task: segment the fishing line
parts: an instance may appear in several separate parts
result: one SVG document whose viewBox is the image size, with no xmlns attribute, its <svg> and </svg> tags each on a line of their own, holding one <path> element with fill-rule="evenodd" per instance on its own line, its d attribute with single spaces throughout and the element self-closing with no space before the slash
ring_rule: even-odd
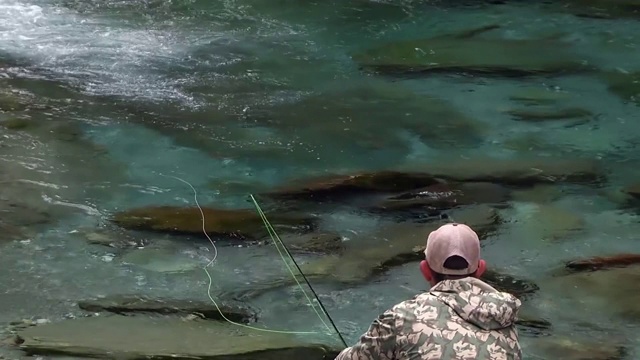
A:
<svg viewBox="0 0 640 360">
<path fill-rule="evenodd" d="M 290 259 L 294 264 L 302 277 L 313 294 L 321 309 L 331 324 L 334 330 L 339 337 L 344 346 L 347 347 L 347 343 L 338 329 L 335 323 L 325 308 L 319 297 L 311 285 L 309 281 L 300 268 L 298 264 L 284 243 L 279 237 L 275 230 L 267 219 L 266 216 L 252 194 L 250 196 L 267 229 L 268 230 L 273 241 L 277 239 L 279 243 L 283 248 Z M 285 264 L 292 274 L 294 279 L 302 291 L 303 289 L 297 278 L 293 273 L 285 261 Z M 330 330 L 322 318 L 313 305 L 312 306 L 316 313 L 324 325 Z M 276 243 L 276 247 L 284 261 L 284 258 Z M 303 290 L 304 295 L 311 304 L 311 301 Z M 271 236 L 272 231 L 274 236 Z"/>
<path fill-rule="evenodd" d="M 218 256 L 218 250 L 214 242 L 206 231 L 206 224 L 204 212 L 197 199 L 197 192 L 193 185 L 186 181 L 178 177 L 169 175 L 159 174 L 159 175 L 175 179 L 182 182 L 190 187 L 194 195 L 194 201 L 201 215 L 202 223 L 202 231 L 213 247 L 214 251 L 214 257 L 203 268 L 209 280 L 207 291 L 208 297 L 221 315 L 224 320 L 231 324 L 250 329 L 264 332 L 288 334 L 319 334 L 318 332 L 312 331 L 289 331 L 260 328 L 232 321 L 226 317 L 211 294 L 211 289 L 213 284 L 213 280 L 207 268 L 215 262 Z M 290 272 L 296 282 L 307 298 L 311 307 L 315 310 L 321 321 L 330 332 L 331 330 L 316 311 L 315 307 L 298 281 L 295 275 L 287 263 L 279 248 L 277 246 L 277 242 L 273 239 L 273 234 L 277 235 L 266 219 L 263 213 L 260 214 L 263 221 L 267 225 L 267 229 L 285 265 Z M 338 332 L 339 337 L 346 346 L 341 334 Z M 324 308 L 318 298 L 319 303 L 325 312 Z M 327 317 L 331 320 L 328 314 Z M 337 330 L 334 324 L 334 329 Z"/>
</svg>

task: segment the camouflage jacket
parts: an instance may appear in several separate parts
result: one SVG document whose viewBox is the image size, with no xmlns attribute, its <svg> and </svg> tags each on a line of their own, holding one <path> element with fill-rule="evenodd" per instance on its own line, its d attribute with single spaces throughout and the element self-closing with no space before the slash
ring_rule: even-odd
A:
<svg viewBox="0 0 640 360">
<path fill-rule="evenodd" d="M 520 360 L 522 356 L 515 322 L 522 301 L 508 293 L 500 292 L 477 278 L 465 278 L 457 280 L 444 280 L 432 287 L 430 291 L 398 304 L 378 317 L 356 344 L 343 350 L 335 360 L 446 360 L 452 359 L 469 360 Z"/>
</svg>

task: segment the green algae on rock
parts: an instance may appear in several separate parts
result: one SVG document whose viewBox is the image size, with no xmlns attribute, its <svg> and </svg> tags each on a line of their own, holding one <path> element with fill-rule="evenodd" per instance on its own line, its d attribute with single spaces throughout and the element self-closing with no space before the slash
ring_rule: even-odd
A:
<svg viewBox="0 0 640 360">
<path fill-rule="evenodd" d="M 569 50 L 567 46 L 557 39 L 526 39 L 482 38 L 476 36 L 486 31 L 498 28 L 498 26 L 486 26 L 459 34 L 448 34 L 420 40 L 410 40 L 394 42 L 354 54 L 353 58 L 361 67 L 385 74 L 403 74 L 412 73 L 459 72 L 483 75 L 503 76 L 554 75 L 579 72 L 591 70 L 582 60 Z"/>
<path fill-rule="evenodd" d="M 278 334 L 244 328 L 224 322 L 210 321 L 186 321 L 174 318 L 160 317 L 151 318 L 140 316 L 100 316 L 66 320 L 28 328 L 17 333 L 20 340 L 19 348 L 29 355 L 56 355 L 97 358 L 113 358 L 130 360 L 157 359 L 180 359 L 237 360 L 255 359 L 276 360 L 288 359 L 329 360 L 334 358 L 340 350 L 337 346 L 304 341 L 288 334 Z"/>
<path fill-rule="evenodd" d="M 195 235 L 199 235 L 203 233 L 202 215 L 199 208 L 194 207 L 153 206 L 134 209 L 116 213 L 112 221 L 125 229 Z M 253 209 L 237 209 L 233 210 L 227 209 L 202 208 L 205 220 L 204 229 L 208 234 L 234 237 L 251 240 L 257 240 L 268 236 L 268 232 L 259 214 Z M 266 215 L 272 225 L 278 232 L 287 231 L 307 231 L 315 226 L 315 219 L 305 216 L 266 213 Z"/>
<path fill-rule="evenodd" d="M 153 298 L 148 296 L 138 295 L 114 295 L 101 298 L 91 299 L 79 301 L 78 305 L 80 309 L 91 312 L 108 312 L 118 314 L 152 313 L 165 315 L 170 314 L 195 314 L 200 316 L 205 319 L 225 321 L 225 318 L 237 322 L 246 323 L 255 322 L 257 319 L 257 311 L 248 306 L 243 304 L 238 304 L 226 301 L 219 301 L 216 307 L 213 303 L 190 300 L 186 299 L 168 298 Z"/>
</svg>

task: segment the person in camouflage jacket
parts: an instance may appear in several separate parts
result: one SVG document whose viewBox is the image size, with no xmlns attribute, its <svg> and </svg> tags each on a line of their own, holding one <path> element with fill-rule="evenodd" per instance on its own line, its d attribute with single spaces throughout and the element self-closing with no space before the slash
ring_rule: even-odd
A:
<svg viewBox="0 0 640 360">
<path fill-rule="evenodd" d="M 478 235 L 466 225 L 453 223 L 444 225 L 429 234 L 425 251 L 426 260 L 420 263 L 421 273 L 431 285 L 431 289 L 409 300 L 399 303 L 379 316 L 362 336 L 356 344 L 343 350 L 334 360 L 448 360 L 452 359 L 469 360 L 521 360 L 522 354 L 515 322 L 522 302 L 511 294 L 499 291 L 479 279 L 486 268 L 486 262 L 480 258 L 480 247 Z"/>
</svg>

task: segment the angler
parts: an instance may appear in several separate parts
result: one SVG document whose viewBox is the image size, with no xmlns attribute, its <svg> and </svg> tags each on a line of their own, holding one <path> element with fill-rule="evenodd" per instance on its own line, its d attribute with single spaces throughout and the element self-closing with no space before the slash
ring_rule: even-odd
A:
<svg viewBox="0 0 640 360">
<path fill-rule="evenodd" d="M 395 305 L 375 319 L 356 344 L 343 350 L 335 360 L 441 360 L 445 359 L 504 360 L 521 360 L 522 354 L 515 322 L 522 302 L 511 294 L 498 291 L 478 278 L 486 271 L 486 262 L 480 258 L 480 244 L 478 236 L 471 228 L 462 224 L 453 223 L 444 225 L 429 234 L 425 251 L 426 259 L 420 263 L 421 273 L 432 286 L 429 291 Z"/>
</svg>

